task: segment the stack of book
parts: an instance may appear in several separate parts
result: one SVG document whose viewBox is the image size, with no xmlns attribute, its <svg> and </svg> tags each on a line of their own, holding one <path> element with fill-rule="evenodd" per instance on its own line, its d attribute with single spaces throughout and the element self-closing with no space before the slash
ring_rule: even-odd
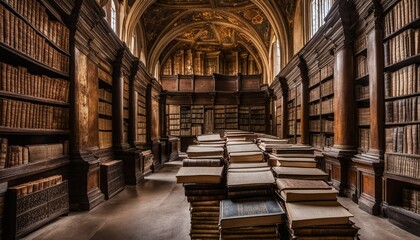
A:
<svg viewBox="0 0 420 240">
<path fill-rule="evenodd" d="M 256 144 L 252 143 L 246 144 L 231 144 L 228 141 L 229 145 L 228 143 L 226 147 L 228 158 L 230 163 L 247 162 L 262 162 L 264 158 L 263 154 Z"/>
<path fill-rule="evenodd" d="M 258 147 L 263 151 L 268 152 L 272 152 L 273 148 L 278 148 L 290 146 L 290 144 L 288 144 L 288 139 L 276 139 L 265 137 L 260 137 L 254 140 L 258 144 Z"/>
<path fill-rule="evenodd" d="M 252 132 L 245 131 L 241 130 L 224 130 L 224 138 L 228 141 L 251 141 L 255 139 L 256 135 Z"/>
<path fill-rule="evenodd" d="M 228 171 L 227 175 L 227 179 L 228 197 L 232 199 L 241 198 L 253 197 L 266 196 L 273 196 L 273 189 L 275 180 L 271 171 L 270 167 L 265 163 L 245 163 L 243 164 L 231 164 Z"/>
<path fill-rule="evenodd" d="M 188 158 L 183 160 L 183 165 L 177 174 L 177 182 L 183 184 L 187 200 L 190 204 L 191 224 L 191 228 L 190 233 L 191 239 L 219 239 L 218 223 L 219 217 L 219 201 L 226 198 L 227 192 L 226 188 L 225 171 L 224 151 L 223 147 L 212 147 L 200 145 L 189 146 L 187 152 Z"/>
<path fill-rule="evenodd" d="M 276 199 L 272 197 L 267 197 L 263 198 L 255 198 L 231 200 L 229 199 L 220 201 L 220 218 L 219 222 L 220 228 L 220 239 L 279 239 L 278 229 L 277 225 L 283 223 L 284 210 Z"/>
<path fill-rule="evenodd" d="M 196 137 L 196 140 L 197 144 L 202 145 L 223 145 L 225 144 L 225 140 L 221 138 L 219 134 L 204 134 Z"/>
<path fill-rule="evenodd" d="M 317 163 L 316 162 L 313 148 L 309 146 L 301 145 L 293 145 L 285 147 L 277 147 L 273 149 L 273 153 L 269 155 L 269 162 L 270 166 L 274 166 L 273 170 L 277 177 L 282 178 L 307 179 L 318 180 L 316 179 L 324 180 L 328 180 L 328 174 L 324 172 L 316 167 Z"/>
<path fill-rule="evenodd" d="M 216 146 L 198 145 L 189 145 L 187 151 L 186 151 L 188 158 L 192 158 L 196 159 L 203 158 L 223 158 L 224 156 L 224 148 L 220 146 Z"/>
<path fill-rule="evenodd" d="M 323 180 L 306 180 L 296 179 L 280 178 L 276 180 L 277 188 L 276 192 L 284 202 L 287 214 L 287 225 L 289 234 L 291 239 L 353 239 L 357 236 L 358 228 L 348 219 L 353 215 L 337 202 L 337 191 L 334 189 Z"/>
</svg>

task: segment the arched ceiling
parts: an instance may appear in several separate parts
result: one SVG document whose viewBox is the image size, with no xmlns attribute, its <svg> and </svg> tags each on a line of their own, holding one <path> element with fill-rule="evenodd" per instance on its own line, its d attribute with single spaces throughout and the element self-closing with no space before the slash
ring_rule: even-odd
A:
<svg viewBox="0 0 420 240">
<path fill-rule="evenodd" d="M 181 46 L 188 44 L 198 51 L 222 50 L 228 48 L 245 48 L 253 54 L 258 63 L 264 70 L 263 75 L 267 78 L 271 78 L 269 53 L 271 40 L 275 34 L 283 42 L 281 51 L 284 59 L 288 58 L 288 47 L 289 17 L 294 7 L 294 0 L 165 0 L 137 0 L 131 2 L 131 10 L 126 19 L 128 33 L 133 30 L 133 21 L 138 20 L 135 24 L 141 24 L 145 41 L 143 50 L 147 60 L 146 64 L 150 72 L 154 72 L 156 63 L 161 62 L 169 55 L 168 51 L 176 51 Z M 288 4 L 285 8 L 279 12 L 279 7 L 283 4 Z"/>
</svg>

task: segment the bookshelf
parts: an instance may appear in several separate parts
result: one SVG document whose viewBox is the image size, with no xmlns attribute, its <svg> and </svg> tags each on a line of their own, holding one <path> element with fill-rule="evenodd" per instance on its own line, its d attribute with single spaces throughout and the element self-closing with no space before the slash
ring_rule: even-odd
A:
<svg viewBox="0 0 420 240">
<path fill-rule="evenodd" d="M 167 105 L 168 109 L 168 131 L 169 135 L 174 136 L 180 136 L 180 106 L 176 105 Z"/>
<path fill-rule="evenodd" d="M 260 106 L 256 105 L 254 106 L 239 106 L 238 112 L 237 116 L 239 117 L 238 122 L 238 126 L 240 130 L 244 130 L 247 131 L 264 133 L 266 129 L 265 128 L 265 106 Z"/>
<path fill-rule="evenodd" d="M 112 74 L 111 70 L 104 67 L 102 69 L 101 66 L 98 70 L 98 115 L 98 131 L 99 149 L 107 149 L 112 147 L 112 98 Z"/>
<path fill-rule="evenodd" d="M 191 134 L 191 106 L 180 106 L 180 136 L 190 136 Z"/>
<path fill-rule="evenodd" d="M 276 102 L 275 100 L 276 108 L 276 130 L 277 136 L 282 136 L 283 129 L 282 122 L 282 112 L 283 108 L 282 104 L 283 100 L 283 96 L 279 97 L 277 97 Z"/>
<path fill-rule="evenodd" d="M 192 125 L 191 130 L 191 134 L 195 136 L 200 135 L 203 133 L 204 119 L 204 106 L 202 105 L 192 105 L 191 108 L 191 123 Z"/>
<path fill-rule="evenodd" d="M 55 175 L 50 177 L 34 181 L 28 182 L 9 188 L 8 191 L 7 204 L 8 218 L 7 239 L 12 239 L 19 238 L 62 215 L 67 215 L 69 211 L 68 180 L 63 181 L 61 175 Z"/>
<path fill-rule="evenodd" d="M 123 126 L 123 141 L 124 143 L 128 143 L 128 134 L 129 116 L 129 88 L 130 88 L 128 75 L 124 74 L 123 79 L 124 83 L 123 84 Z"/>
<path fill-rule="evenodd" d="M 226 128 L 226 124 L 225 120 L 226 116 L 225 107 L 224 105 L 215 105 L 214 108 L 214 122 L 215 126 L 214 127 L 215 131 L 219 131 Z"/>
<path fill-rule="evenodd" d="M 35 178 L 38 173 L 47 177 L 54 171 L 58 171 L 69 164 L 70 109 L 69 98 L 70 88 L 69 63 L 70 56 L 69 31 L 60 16 L 46 2 L 31 0 L 21 4 L 16 1 L 0 1 L 0 23 L 2 30 L 0 37 L 0 56 L 4 56 L 0 59 L 0 144 L 0 183 L 8 183 L 10 188 L 22 181 Z"/>
<path fill-rule="evenodd" d="M 310 144 L 320 151 L 333 146 L 334 142 L 334 116 L 333 101 L 334 93 L 333 64 L 331 62 L 320 68 L 316 68 L 309 76 L 309 128 Z"/>
<path fill-rule="evenodd" d="M 138 92 L 135 93 L 138 95 L 137 100 L 137 137 L 136 141 L 140 143 L 144 143 L 144 145 L 147 141 L 146 136 L 147 123 L 146 118 L 146 100 L 145 95 L 142 94 Z"/>
<path fill-rule="evenodd" d="M 356 119 L 357 131 L 356 133 L 358 141 L 358 153 L 364 153 L 368 152 L 369 148 L 370 136 L 370 104 L 369 100 L 370 96 L 369 89 L 369 75 L 368 71 L 367 50 L 367 41 L 366 34 L 363 27 L 358 25 L 357 29 L 359 30 L 357 37 L 354 42 L 354 72 L 355 79 L 354 84 L 355 92 L 356 110 L 357 117 Z"/>
<path fill-rule="evenodd" d="M 420 214 L 417 207 L 413 207 L 412 198 L 420 189 L 420 177 L 419 166 L 420 154 L 419 150 L 420 134 L 420 83 L 419 69 L 420 49 L 420 22 L 419 1 L 399 0 L 384 5 L 384 26 L 385 36 L 384 40 L 385 62 L 384 84 L 385 88 L 385 165 L 383 181 L 384 195 L 384 210 L 390 221 L 406 227 L 410 231 L 419 234 Z"/>
</svg>

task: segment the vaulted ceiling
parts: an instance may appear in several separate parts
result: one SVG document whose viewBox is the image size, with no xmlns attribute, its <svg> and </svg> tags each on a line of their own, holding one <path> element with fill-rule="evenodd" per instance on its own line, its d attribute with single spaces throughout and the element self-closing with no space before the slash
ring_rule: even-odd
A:
<svg viewBox="0 0 420 240">
<path fill-rule="evenodd" d="M 142 47 L 146 57 L 147 64 L 151 72 L 154 72 L 155 64 L 164 61 L 167 56 L 181 47 L 188 45 L 195 50 L 205 52 L 232 48 L 239 49 L 245 49 L 250 52 L 264 69 L 270 68 L 270 43 L 275 35 L 282 41 L 282 52 L 284 60 L 288 58 L 288 37 L 290 21 L 294 11 L 295 0 L 173 0 L 137 0 L 131 2 L 132 7 L 127 19 L 127 34 L 136 27 L 132 23 L 138 24 L 143 36 Z M 271 75 L 268 71 L 262 75 Z"/>
</svg>

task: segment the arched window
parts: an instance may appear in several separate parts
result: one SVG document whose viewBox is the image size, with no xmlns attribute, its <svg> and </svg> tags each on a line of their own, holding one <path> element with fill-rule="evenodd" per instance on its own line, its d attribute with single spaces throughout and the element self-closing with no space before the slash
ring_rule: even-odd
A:
<svg viewBox="0 0 420 240">
<path fill-rule="evenodd" d="M 334 1 L 332 0 L 310 0 L 310 37 L 311 37 L 317 32 L 319 28 L 323 25 L 325 16 L 327 15 Z"/>
<path fill-rule="evenodd" d="M 113 0 L 111 0 L 111 27 L 114 31 L 115 33 L 116 31 L 116 25 L 117 27 L 116 20 L 116 8 L 115 4 Z"/>
<path fill-rule="evenodd" d="M 280 43 L 279 39 L 276 39 L 276 43 L 274 51 L 275 52 L 274 65 L 275 63 L 274 68 L 274 75 L 277 75 L 280 71 L 281 70 L 280 67 L 281 62 L 280 53 Z"/>
</svg>

